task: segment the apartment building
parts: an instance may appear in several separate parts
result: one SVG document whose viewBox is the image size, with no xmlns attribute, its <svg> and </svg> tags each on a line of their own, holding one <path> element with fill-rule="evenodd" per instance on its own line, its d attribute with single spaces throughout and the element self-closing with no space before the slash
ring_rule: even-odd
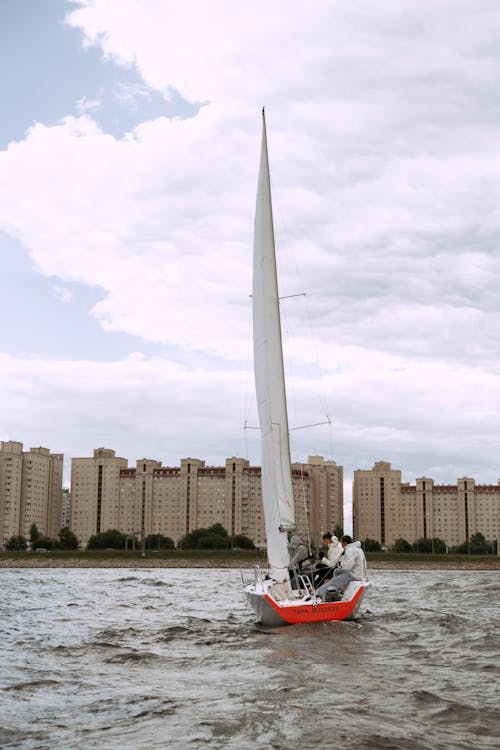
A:
<svg viewBox="0 0 500 750">
<path fill-rule="evenodd" d="M 36 524 L 40 534 L 56 538 L 61 528 L 63 461 L 63 454 L 52 454 L 48 448 L 34 447 L 24 452 L 22 443 L 15 441 L 0 441 L 0 543 L 3 547 L 9 538 L 20 535 L 29 538 L 31 524 Z"/>
<path fill-rule="evenodd" d="M 79 540 L 86 542 L 91 535 L 110 529 L 119 529 L 120 487 L 120 471 L 127 468 L 128 464 L 127 459 L 116 457 L 115 451 L 104 448 L 98 448 L 93 451 L 93 457 L 72 458 L 71 481 L 70 528 L 75 534 Z"/>
<path fill-rule="evenodd" d="M 206 466 L 203 460 L 185 457 L 177 467 L 164 467 L 160 462 L 149 459 L 139 459 L 134 467 L 129 467 L 125 459 L 116 457 L 113 450 L 100 448 L 95 450 L 92 458 L 73 458 L 71 489 L 71 528 L 82 544 L 86 544 L 91 535 L 110 528 L 116 528 L 139 539 L 150 534 L 163 534 L 177 541 L 192 530 L 221 523 L 231 535 L 245 534 L 260 546 L 265 546 L 265 532 L 261 490 L 261 472 L 259 467 L 252 467 L 247 460 L 235 457 L 226 459 L 224 466 Z M 316 542 L 323 532 L 343 523 L 343 468 L 318 456 L 312 456 L 307 463 L 292 465 L 292 478 L 297 526 L 302 533 L 310 532 Z"/>
<path fill-rule="evenodd" d="M 416 479 L 415 485 L 401 482 L 401 472 L 392 468 L 390 463 L 382 461 L 375 463 L 371 470 L 355 470 L 353 489 L 353 530 L 356 537 L 361 539 L 370 538 L 378 540 L 382 546 L 391 546 L 399 537 L 413 543 L 420 538 L 441 538 L 449 547 L 461 544 L 479 531 L 488 539 L 496 539 L 500 534 L 500 485 L 479 485 L 471 478 L 457 479 L 457 484 L 436 484 L 433 479 L 424 477 Z"/>
</svg>

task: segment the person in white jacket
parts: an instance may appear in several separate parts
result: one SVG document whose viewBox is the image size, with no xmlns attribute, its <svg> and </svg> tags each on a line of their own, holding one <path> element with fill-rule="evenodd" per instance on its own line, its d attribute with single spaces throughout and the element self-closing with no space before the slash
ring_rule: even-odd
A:
<svg viewBox="0 0 500 750">
<path fill-rule="evenodd" d="M 320 562 L 330 568 L 335 568 L 343 553 L 343 548 L 337 537 L 329 533 L 323 534 L 323 543 L 324 547 L 328 547 L 326 556 L 323 557 Z"/>
<path fill-rule="evenodd" d="M 340 560 L 339 567 L 335 568 L 333 574 L 333 578 L 328 582 L 319 587 L 316 592 L 318 596 L 325 597 L 327 591 L 336 591 L 340 596 L 349 583 L 354 580 L 362 580 L 366 577 L 367 571 L 366 559 L 359 540 L 354 542 L 348 534 L 341 537 L 341 544 L 343 548 L 343 554 Z"/>
<path fill-rule="evenodd" d="M 337 537 L 328 532 L 322 536 L 323 548 L 326 552 L 321 558 L 316 566 L 314 580 L 315 586 L 318 587 L 327 580 L 331 578 L 334 569 L 343 553 L 343 548 Z"/>
</svg>

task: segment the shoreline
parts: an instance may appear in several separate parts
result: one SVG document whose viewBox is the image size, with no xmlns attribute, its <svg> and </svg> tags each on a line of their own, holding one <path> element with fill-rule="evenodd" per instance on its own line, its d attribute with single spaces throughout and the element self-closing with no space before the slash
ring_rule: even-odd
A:
<svg viewBox="0 0 500 750">
<path fill-rule="evenodd" d="M 75 559 L 33 558 L 0 558 L 0 569 L 19 569 L 42 568 L 52 569 L 63 568 L 93 569 L 106 568 L 110 569 L 119 568 L 131 569 L 172 568 L 182 568 L 211 569 L 215 568 L 230 569 L 254 569 L 256 561 L 214 559 L 216 560 L 182 558 L 170 559 L 139 558 L 129 559 L 114 558 L 104 559 Z M 483 571 L 500 570 L 500 557 L 483 561 L 424 561 L 400 560 L 396 561 L 368 560 L 368 570 L 391 570 L 400 571 L 423 570 L 460 570 Z M 263 563 L 261 568 L 267 567 Z"/>
</svg>

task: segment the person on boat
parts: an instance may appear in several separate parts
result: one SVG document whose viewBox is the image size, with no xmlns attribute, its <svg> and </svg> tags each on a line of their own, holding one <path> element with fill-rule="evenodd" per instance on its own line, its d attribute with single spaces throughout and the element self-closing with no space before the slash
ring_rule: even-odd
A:
<svg viewBox="0 0 500 750">
<path fill-rule="evenodd" d="M 289 570 L 292 584 L 292 588 L 298 588 L 298 583 L 296 580 L 296 573 L 301 571 L 305 566 L 310 565 L 310 552 L 308 547 L 303 540 L 297 533 L 294 532 L 289 535 L 288 552 L 290 557 Z"/>
<path fill-rule="evenodd" d="M 320 562 L 330 568 L 335 568 L 344 551 L 342 546 L 337 537 L 329 533 L 323 534 L 323 544 L 327 549 L 326 555 L 322 557 Z"/>
<path fill-rule="evenodd" d="M 290 558 L 290 566 L 300 566 L 301 563 L 310 557 L 309 549 L 303 540 L 297 533 L 291 533 L 288 544 L 288 551 Z"/>
<path fill-rule="evenodd" d="M 363 580 L 366 576 L 367 567 L 366 560 L 360 541 L 353 542 L 352 538 L 348 535 L 343 535 L 340 541 L 343 548 L 343 553 L 338 567 L 334 569 L 332 579 L 318 588 L 316 593 L 320 598 L 325 598 L 327 593 L 337 593 L 340 598 L 347 585 L 352 581 L 358 581 Z"/>
<path fill-rule="evenodd" d="M 324 553 L 316 566 L 315 585 L 318 586 L 325 581 L 330 579 L 333 573 L 333 570 L 337 565 L 344 551 L 342 546 L 337 537 L 328 532 L 323 535 L 322 540 L 323 544 L 322 549 Z"/>
</svg>

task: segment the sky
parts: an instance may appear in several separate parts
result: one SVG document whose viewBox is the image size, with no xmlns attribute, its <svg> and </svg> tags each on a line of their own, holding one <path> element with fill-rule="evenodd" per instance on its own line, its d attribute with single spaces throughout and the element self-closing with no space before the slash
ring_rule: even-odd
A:
<svg viewBox="0 0 500 750">
<path fill-rule="evenodd" d="M 67 485 L 72 457 L 90 456 L 95 447 L 110 447 L 133 464 L 145 456 L 175 467 L 188 455 L 218 466 L 235 454 L 260 465 L 259 438 L 255 405 L 251 339 L 251 254 L 263 106 L 266 112 L 281 296 L 282 308 L 290 427 L 331 422 L 290 433 L 293 462 L 318 453 L 344 466 L 346 518 L 350 517 L 352 472 L 384 459 L 403 472 L 403 482 L 426 476 L 447 484 L 467 475 L 482 483 L 496 483 L 500 476 L 500 137 L 500 7 L 496 0 L 327 0 L 262 2 L 149 0 L 1 0 L 0 7 L 1 118 L 0 139 L 0 438 L 64 453 Z"/>
</svg>

